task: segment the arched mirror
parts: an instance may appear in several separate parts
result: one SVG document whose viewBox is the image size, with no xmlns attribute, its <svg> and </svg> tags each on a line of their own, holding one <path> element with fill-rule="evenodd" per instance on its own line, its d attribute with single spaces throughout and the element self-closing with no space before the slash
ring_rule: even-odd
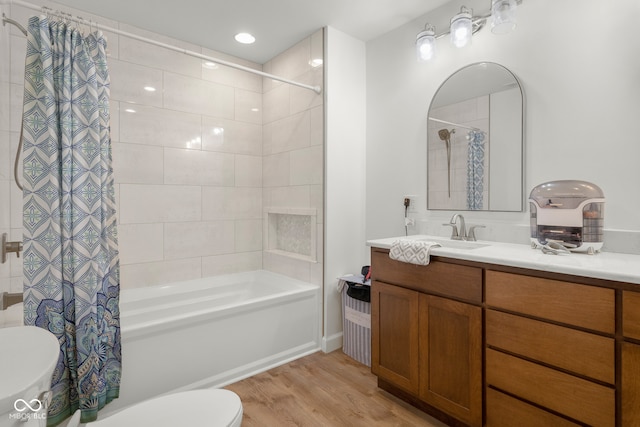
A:
<svg viewBox="0 0 640 427">
<path fill-rule="evenodd" d="M 506 68 L 496 63 L 483 62 L 470 65 L 457 71 L 444 81 L 434 96 L 429 109 L 427 124 L 427 167 L 427 209 L 434 210 L 523 211 L 523 157 L 524 153 L 523 136 L 523 91 L 515 75 Z"/>
</svg>

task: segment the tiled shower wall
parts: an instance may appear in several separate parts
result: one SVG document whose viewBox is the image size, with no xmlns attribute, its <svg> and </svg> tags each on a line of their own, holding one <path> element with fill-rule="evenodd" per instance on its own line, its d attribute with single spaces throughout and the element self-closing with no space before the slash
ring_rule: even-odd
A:
<svg viewBox="0 0 640 427">
<path fill-rule="evenodd" d="M 111 124 L 118 216 L 122 288 L 130 288 L 227 273 L 263 268 L 263 213 L 266 206 L 322 207 L 322 96 L 241 71 L 214 64 L 107 32 L 111 85 Z M 21 193 L 12 181 L 12 158 L 17 148 L 22 100 L 25 39 L 17 30 L 5 27 L 0 40 L 0 165 L 0 232 L 9 232 L 12 240 L 22 240 Z M 322 67 L 315 69 L 308 64 L 313 49 L 322 53 L 322 31 L 297 44 L 265 65 L 265 71 L 318 84 L 322 83 Z M 283 258 L 265 256 L 264 268 L 320 283 L 322 276 L 321 264 L 296 262 Z M 258 69 L 260 65 L 98 17 L 91 17 L 101 23 L 163 42 Z M 22 262 L 12 254 L 10 263 L 0 265 L 0 291 L 20 292 L 22 288 Z M 25 25 L 33 12 L 12 5 L 10 16 Z M 318 227 L 322 236 L 322 220 L 320 215 Z"/>
<path fill-rule="evenodd" d="M 264 268 L 319 285 L 322 285 L 323 271 L 323 191 L 324 125 L 323 96 L 306 89 L 265 79 L 264 83 L 263 146 L 263 200 L 265 208 L 315 208 L 317 225 L 316 252 L 319 262 L 311 262 L 264 251 Z M 263 71 L 311 85 L 323 87 L 323 66 L 314 67 L 310 65 L 315 60 L 323 58 L 323 30 L 303 40 L 265 64 Z"/>
</svg>

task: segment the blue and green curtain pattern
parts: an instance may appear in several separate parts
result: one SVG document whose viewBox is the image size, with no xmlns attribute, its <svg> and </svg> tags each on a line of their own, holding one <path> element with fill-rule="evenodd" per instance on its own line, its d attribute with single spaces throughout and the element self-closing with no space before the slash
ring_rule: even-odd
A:
<svg viewBox="0 0 640 427">
<path fill-rule="evenodd" d="M 81 423 L 95 420 L 99 409 L 118 396 L 121 371 L 121 347 L 119 309 L 119 264 L 109 124 L 109 77 L 106 62 L 106 40 L 99 31 L 85 36 L 72 24 L 43 16 L 30 18 L 28 28 L 23 119 L 24 203 L 24 324 L 39 326 L 52 332 L 60 342 L 60 355 L 52 380 L 53 399 L 49 409 L 48 425 L 55 426 L 78 409 L 82 411 Z"/>
<path fill-rule="evenodd" d="M 468 139 L 467 178 L 467 210 L 483 210 L 484 175 L 485 176 L 484 166 L 485 154 L 485 147 L 484 143 L 485 137 L 485 133 L 478 130 L 473 130 L 468 133 Z"/>
</svg>

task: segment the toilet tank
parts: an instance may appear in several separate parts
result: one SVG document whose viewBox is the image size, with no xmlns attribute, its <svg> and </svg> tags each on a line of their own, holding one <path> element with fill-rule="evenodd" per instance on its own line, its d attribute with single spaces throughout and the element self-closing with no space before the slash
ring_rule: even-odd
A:
<svg viewBox="0 0 640 427">
<path fill-rule="evenodd" d="M 533 188 L 529 198 L 530 210 L 531 240 L 534 245 L 544 245 L 551 241 L 560 243 L 572 251 L 592 253 L 600 251 L 603 245 L 604 207 L 605 200 L 603 192 L 597 185 L 585 181 L 573 180 L 561 180 L 543 183 Z"/>
</svg>

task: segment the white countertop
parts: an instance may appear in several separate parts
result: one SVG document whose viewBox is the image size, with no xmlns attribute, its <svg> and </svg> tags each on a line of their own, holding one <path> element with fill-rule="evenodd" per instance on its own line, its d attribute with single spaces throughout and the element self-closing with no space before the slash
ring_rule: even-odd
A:
<svg viewBox="0 0 640 427">
<path fill-rule="evenodd" d="M 578 253 L 572 253 L 568 255 L 558 255 L 544 254 L 538 249 L 532 249 L 530 245 L 505 243 L 485 241 L 480 241 L 476 243 L 488 245 L 472 249 L 461 249 L 446 247 L 431 247 L 431 255 L 478 262 L 516 267 L 595 278 L 629 283 L 640 284 L 640 255 L 604 252 L 593 255 Z M 394 241 L 401 239 L 447 241 L 447 238 L 423 235 L 414 235 L 372 240 L 367 241 L 367 246 L 389 249 Z"/>
</svg>

